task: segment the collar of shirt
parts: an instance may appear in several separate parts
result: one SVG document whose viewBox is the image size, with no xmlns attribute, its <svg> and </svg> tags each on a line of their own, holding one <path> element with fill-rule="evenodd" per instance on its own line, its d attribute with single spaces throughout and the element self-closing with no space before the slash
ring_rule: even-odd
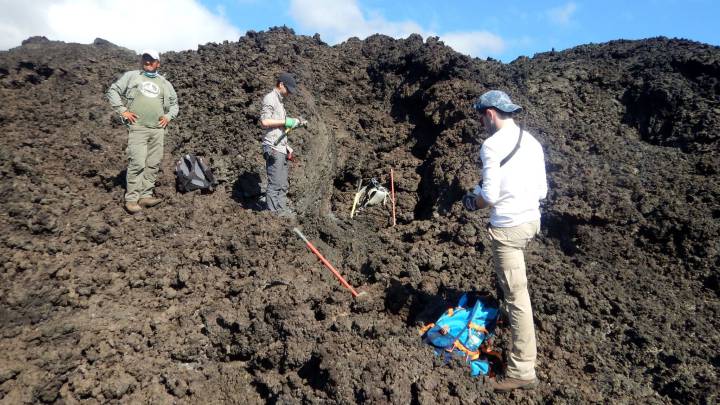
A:
<svg viewBox="0 0 720 405">
<path fill-rule="evenodd" d="M 502 129 L 500 129 L 492 136 L 498 135 L 502 135 L 506 133 L 514 134 L 515 136 L 515 140 L 517 140 L 516 136 L 519 132 L 519 126 L 515 123 L 513 119 L 508 119 L 505 123 Z"/>
<path fill-rule="evenodd" d="M 281 102 L 283 101 L 283 97 L 282 95 L 277 88 L 274 88 L 273 90 L 275 94 L 276 94 L 278 98 Z"/>
</svg>

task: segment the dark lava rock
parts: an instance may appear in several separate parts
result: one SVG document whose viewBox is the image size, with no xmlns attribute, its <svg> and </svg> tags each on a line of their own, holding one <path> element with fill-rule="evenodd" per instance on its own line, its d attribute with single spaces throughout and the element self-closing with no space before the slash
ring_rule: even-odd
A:
<svg viewBox="0 0 720 405">
<path fill-rule="evenodd" d="M 243 35 L 237 42 L 200 45 L 197 51 L 163 53 L 162 73 L 176 86 L 181 114 L 170 126 L 157 190 L 166 203 L 130 217 L 123 209 L 126 134 L 102 95 L 120 73 L 137 67 L 137 54 L 97 38 L 92 45 L 64 43 L 35 37 L 0 55 L 0 167 L 4 188 L 0 221 L 0 309 L 0 363 L 14 366 L 0 375 L 0 396 L 4 401 L 168 403 L 278 402 L 507 403 L 525 402 L 612 403 L 717 403 L 720 241 L 720 109 L 720 48 L 690 41 L 664 38 L 586 45 L 505 63 L 462 56 L 435 39 L 414 35 L 400 41 L 380 35 L 332 46 L 284 27 Z M 526 259 L 537 328 L 539 389 L 496 397 L 461 364 L 443 365 L 419 339 L 416 328 L 435 319 L 465 291 L 495 292 L 485 213 L 467 214 L 458 199 L 479 180 L 478 153 L 484 136 L 470 105 L 482 92 L 495 88 L 506 90 L 526 111 L 520 119 L 545 147 L 550 192 L 543 206 L 542 234 L 528 248 Z M 299 219 L 292 223 L 257 210 L 265 176 L 258 119 L 261 99 L 284 69 L 296 74 L 302 90 L 285 103 L 290 115 L 306 117 L 310 125 L 289 135 L 300 161 L 291 168 L 289 192 Z M 213 194 L 179 194 L 174 191 L 173 164 L 184 152 L 204 155 L 222 182 Z M 388 185 L 390 168 L 394 168 L 398 225 L 391 227 L 389 207 L 370 207 L 351 220 L 349 214 L 358 181 L 374 177 Z M 357 302 L 290 231 L 297 225 L 353 286 L 368 294 Z M 43 335 L 67 325 L 69 333 Z"/>
</svg>

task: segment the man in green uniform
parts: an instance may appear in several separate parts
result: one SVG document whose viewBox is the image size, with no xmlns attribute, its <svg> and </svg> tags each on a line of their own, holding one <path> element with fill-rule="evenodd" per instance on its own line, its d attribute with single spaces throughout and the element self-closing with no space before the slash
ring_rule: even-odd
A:
<svg viewBox="0 0 720 405">
<path fill-rule="evenodd" d="M 157 72 L 160 65 L 159 54 L 156 50 L 143 50 L 141 57 L 142 70 L 135 70 L 124 73 L 108 90 L 106 95 L 112 107 L 122 118 L 129 131 L 127 151 L 128 163 L 126 179 L 127 187 L 125 198 L 125 208 L 131 215 L 144 209 L 159 204 L 162 200 L 153 196 L 153 191 L 163 153 L 164 138 L 168 123 L 177 116 L 179 110 L 176 92 L 170 82 Z"/>
</svg>

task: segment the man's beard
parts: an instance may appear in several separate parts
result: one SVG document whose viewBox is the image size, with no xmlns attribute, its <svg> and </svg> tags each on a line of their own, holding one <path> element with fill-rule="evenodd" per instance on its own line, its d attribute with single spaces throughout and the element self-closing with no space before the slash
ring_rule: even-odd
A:
<svg viewBox="0 0 720 405">
<path fill-rule="evenodd" d="M 498 129 L 494 122 L 488 120 L 487 124 L 485 124 L 485 129 L 488 135 L 492 135 L 498 131 Z"/>
</svg>

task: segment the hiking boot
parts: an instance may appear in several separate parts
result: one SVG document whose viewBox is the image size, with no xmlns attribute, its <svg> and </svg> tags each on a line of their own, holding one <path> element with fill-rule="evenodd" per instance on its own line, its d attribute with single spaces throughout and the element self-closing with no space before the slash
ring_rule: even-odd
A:
<svg viewBox="0 0 720 405">
<path fill-rule="evenodd" d="M 144 198 L 141 198 L 138 202 L 138 204 L 142 207 L 147 208 L 155 206 L 161 203 L 162 199 L 154 197 L 148 197 Z"/>
<path fill-rule="evenodd" d="M 530 390 L 536 388 L 538 384 L 537 377 L 530 380 L 526 380 L 518 379 L 501 375 L 495 378 L 490 380 L 490 384 L 495 392 L 508 392 L 517 389 Z"/>
<path fill-rule="evenodd" d="M 125 206 L 126 211 L 131 214 L 134 214 L 139 212 L 143 209 L 142 208 L 138 203 L 137 201 L 126 201 Z"/>
</svg>

